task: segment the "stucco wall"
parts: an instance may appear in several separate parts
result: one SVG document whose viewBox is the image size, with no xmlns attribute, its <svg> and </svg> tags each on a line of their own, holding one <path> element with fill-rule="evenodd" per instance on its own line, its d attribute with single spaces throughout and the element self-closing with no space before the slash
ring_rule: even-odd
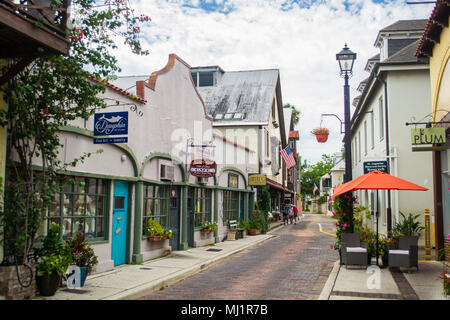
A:
<svg viewBox="0 0 450 320">
<path fill-rule="evenodd" d="M 433 193 L 431 157 L 431 152 L 411 152 L 411 127 L 405 126 L 406 122 L 418 121 L 430 113 L 430 95 L 429 74 L 427 70 L 389 71 L 386 81 L 388 88 L 388 116 L 389 140 L 391 160 L 391 174 L 425 187 L 430 190 L 424 192 L 414 191 L 391 191 L 391 205 L 394 222 L 400 220 L 399 212 L 406 214 L 422 214 L 425 208 L 433 208 Z M 386 133 L 384 138 L 380 139 L 380 127 L 379 98 L 383 97 L 383 109 L 385 101 L 383 85 L 379 85 L 373 92 L 366 111 L 374 112 L 364 114 L 352 137 L 352 144 L 355 144 L 355 137 L 361 137 L 361 161 L 359 157 L 359 150 L 357 162 L 352 161 L 353 178 L 363 175 L 363 162 L 368 161 L 386 160 Z M 380 206 L 380 222 L 379 231 L 385 234 L 387 226 L 386 219 L 387 191 L 378 191 Z M 360 205 L 368 206 L 376 209 L 372 202 L 377 200 L 375 191 L 357 191 Z M 367 155 L 364 154 L 364 120 L 367 121 L 368 142 Z M 371 118 L 373 114 L 374 120 L 374 148 L 371 147 Z M 353 157 L 357 156 L 354 151 Z"/>
<path fill-rule="evenodd" d="M 448 107 L 450 104 L 450 90 L 448 90 L 450 83 L 450 66 L 448 62 L 450 58 L 450 27 L 445 27 L 440 34 L 440 41 L 433 46 L 433 54 L 430 60 L 430 76 L 431 90 L 432 94 L 431 99 L 433 113 L 433 121 L 436 122 L 442 119 L 448 112 Z M 447 110 L 447 112 L 439 111 L 437 110 Z M 449 24 L 450 22 L 450 16 L 449 18 Z"/>
</svg>

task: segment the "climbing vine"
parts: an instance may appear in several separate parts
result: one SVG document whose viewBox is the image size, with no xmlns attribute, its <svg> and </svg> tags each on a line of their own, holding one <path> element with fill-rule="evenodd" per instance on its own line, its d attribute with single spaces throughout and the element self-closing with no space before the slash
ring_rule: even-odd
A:
<svg viewBox="0 0 450 320">
<path fill-rule="evenodd" d="M 58 135 L 60 128 L 75 120 L 86 120 L 98 109 L 107 107 L 99 95 L 105 91 L 105 82 L 113 79 L 115 74 L 120 71 L 117 59 L 111 52 L 117 48 L 117 41 L 122 40 L 134 54 L 147 55 L 148 51 L 142 50 L 140 40 L 141 25 L 150 21 L 149 16 L 141 15 L 136 18 L 128 0 L 106 0 L 100 5 L 96 0 L 72 0 L 72 15 L 67 24 L 66 32 L 70 43 L 70 53 L 66 55 L 39 57 L 7 83 L 2 89 L 8 109 L 0 111 L 0 125 L 7 128 L 7 171 L 3 210 L 0 214 L 0 222 L 3 226 L 5 257 L 21 261 L 26 261 L 35 241 L 36 234 L 48 209 L 53 202 L 59 186 L 57 173 L 64 171 L 89 157 L 90 153 L 83 154 L 69 163 L 62 163 L 57 155 L 63 146 L 60 141 Z M 4 67 L 4 71 L 16 63 L 18 59 L 11 59 Z M 51 5 L 55 7 L 62 4 L 62 0 L 52 0 Z M 54 23 L 57 24 L 61 21 L 56 15 Z"/>
</svg>

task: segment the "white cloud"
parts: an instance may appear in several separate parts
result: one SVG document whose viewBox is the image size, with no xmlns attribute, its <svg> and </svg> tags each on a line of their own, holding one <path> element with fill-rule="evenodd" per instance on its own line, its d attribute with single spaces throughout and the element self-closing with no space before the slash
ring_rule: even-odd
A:
<svg viewBox="0 0 450 320">
<path fill-rule="evenodd" d="M 166 2 L 159 0 L 130 1 L 137 15 L 144 13 L 153 19 L 143 30 L 143 47 L 150 50 L 150 56 L 134 56 L 126 49 L 121 48 L 117 55 L 124 75 L 149 74 L 164 67 L 170 53 L 175 53 L 192 66 L 219 65 L 226 71 L 275 68 L 280 68 L 283 103 L 293 104 L 302 112 L 298 128 L 300 132 L 300 151 L 302 158 L 313 163 L 321 159 L 321 155 L 340 151 L 342 138 L 339 121 L 335 118 L 324 118 L 323 125 L 332 129 L 328 143 L 318 144 L 310 131 L 320 125 L 320 114 L 325 113 L 335 113 L 343 120 L 344 116 L 343 95 L 343 81 L 340 77 L 335 55 L 342 49 L 345 43 L 358 55 L 354 70 L 354 76 L 350 79 L 351 101 L 359 94 L 356 90 L 358 83 L 369 75 L 363 70 L 368 59 L 377 53 L 374 43 L 378 30 L 400 20 L 429 17 L 432 7 L 428 5 L 406 5 L 404 1 L 393 0 L 383 4 L 365 0 L 351 0 L 348 11 L 341 0 L 303 1 L 300 7 L 291 1 L 239 0 L 208 1 L 227 8 L 228 14 L 207 11 L 192 7 L 200 4 L 199 0 L 191 1 L 181 0 Z"/>
</svg>

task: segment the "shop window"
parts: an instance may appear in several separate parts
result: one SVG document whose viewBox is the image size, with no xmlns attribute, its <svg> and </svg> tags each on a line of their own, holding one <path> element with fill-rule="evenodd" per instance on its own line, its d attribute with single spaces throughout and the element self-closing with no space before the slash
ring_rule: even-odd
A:
<svg viewBox="0 0 450 320">
<path fill-rule="evenodd" d="M 190 214 L 193 214 L 194 228 L 201 226 L 202 222 L 206 221 L 211 222 L 211 190 L 203 188 L 194 188 L 194 199 L 193 203 L 194 207 Z"/>
<path fill-rule="evenodd" d="M 228 179 L 228 187 L 234 188 L 238 188 L 238 182 L 239 180 L 238 175 L 230 173 L 229 172 Z"/>
<path fill-rule="evenodd" d="M 75 237 L 75 232 L 81 232 L 85 235 L 86 239 L 94 239 L 99 240 L 106 239 L 105 226 L 107 215 L 107 187 L 109 184 L 109 180 L 90 178 L 61 176 L 60 192 L 56 193 L 51 206 L 38 233 L 38 240 L 45 236 L 46 232 L 50 223 L 54 223 L 61 226 L 61 230 L 62 238 Z"/>
<path fill-rule="evenodd" d="M 148 219 L 150 218 L 157 222 L 164 228 L 168 227 L 168 214 L 170 203 L 169 186 L 160 185 L 144 184 L 144 195 L 143 199 L 144 203 L 143 221 L 142 230 L 143 235 L 146 235 L 147 233 L 146 227 L 148 223 Z"/>
<path fill-rule="evenodd" d="M 224 190 L 223 193 L 223 219 L 224 223 L 226 223 L 230 220 L 237 220 L 239 217 L 239 192 L 234 191 Z"/>
</svg>

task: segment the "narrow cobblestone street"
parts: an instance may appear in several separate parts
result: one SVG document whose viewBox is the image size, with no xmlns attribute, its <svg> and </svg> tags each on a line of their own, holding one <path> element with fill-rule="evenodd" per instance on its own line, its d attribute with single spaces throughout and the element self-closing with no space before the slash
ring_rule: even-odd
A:
<svg viewBox="0 0 450 320">
<path fill-rule="evenodd" d="M 208 300 L 220 299 L 257 300 L 262 299 L 279 300 L 316 300 L 320 294 L 334 263 L 338 258 L 337 252 L 330 249 L 330 245 L 334 244 L 335 238 L 328 234 L 334 232 L 333 228 L 332 219 L 323 215 L 310 214 L 304 216 L 302 221 L 294 225 L 283 226 L 273 231 L 276 237 L 257 246 L 243 251 L 197 274 L 164 289 L 142 298 L 146 300 L 168 300 L 172 299 L 183 300 L 210 299 Z"/>
</svg>

